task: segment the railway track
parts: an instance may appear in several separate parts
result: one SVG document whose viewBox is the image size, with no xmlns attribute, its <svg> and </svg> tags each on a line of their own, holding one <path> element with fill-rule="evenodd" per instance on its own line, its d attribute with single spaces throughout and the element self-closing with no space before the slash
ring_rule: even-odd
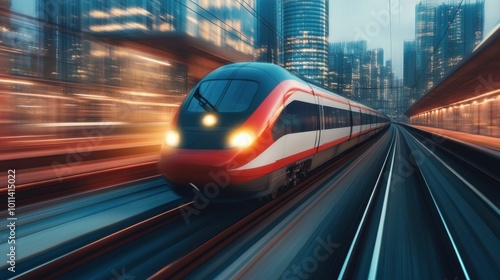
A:
<svg viewBox="0 0 500 280">
<path fill-rule="evenodd" d="M 23 279 L 64 277 L 69 272 L 110 252 L 144 237 L 151 233 L 168 226 L 182 217 L 182 208 L 192 206 L 192 201 L 147 219 L 106 236 L 52 260 L 33 268 L 18 276 L 18 279 Z M 196 249 L 188 253 L 183 257 L 173 262 L 152 277 L 177 277 L 186 273 L 218 251 L 266 217 L 266 213 L 271 213 L 292 200 L 331 171 L 340 166 L 354 154 L 360 152 L 368 146 L 370 142 L 359 146 L 338 158 L 334 164 L 322 169 L 304 181 L 253 212 L 222 231 Z M 192 259 L 197 261 L 192 263 Z"/>
<path fill-rule="evenodd" d="M 17 279 L 83 277 L 105 277 L 106 270 L 80 274 L 89 269 L 94 270 L 97 263 L 109 268 L 116 267 L 125 260 L 132 273 L 153 279 L 174 279 L 204 275 L 247 278 L 254 275 L 270 255 L 275 254 L 289 234 L 299 229 L 302 234 L 314 232 L 299 225 L 318 209 L 325 206 L 325 200 L 336 203 L 333 199 L 348 189 L 351 194 L 343 198 L 351 200 L 358 190 L 366 193 L 356 199 L 361 206 L 357 212 L 344 217 L 345 221 L 330 219 L 333 239 L 343 244 L 318 271 L 313 277 L 322 275 L 340 279 L 401 276 L 472 279 L 494 276 L 498 267 L 498 235 L 500 231 L 495 196 L 481 192 L 477 181 L 470 181 L 469 174 L 453 169 L 459 167 L 433 149 L 431 153 L 421 141 L 402 128 L 395 125 L 385 137 L 384 147 L 372 144 L 375 138 L 339 157 L 331 164 L 313 174 L 297 185 L 269 202 L 240 205 L 243 211 L 232 208 L 207 207 L 190 225 L 184 223 L 182 216 L 183 209 L 193 206 L 192 202 L 149 216 L 100 237 L 26 270 Z M 373 171 L 372 187 L 353 188 L 345 185 L 352 179 L 345 180 L 362 170 L 360 164 L 369 166 L 366 156 L 377 149 L 380 169 Z M 272 228 L 277 234 L 265 234 L 266 239 L 239 258 L 241 250 L 247 250 L 248 242 L 255 245 L 260 231 Z M 154 253 L 154 258 L 133 268 L 131 263 L 138 263 L 136 258 Z M 155 244 L 147 252 L 135 252 L 134 247 Z M 213 263 L 227 262 L 222 270 L 212 272 Z M 477 236 L 482 238 L 468 240 L 467 236 Z M 237 213 L 229 218 L 228 211 Z M 325 234 L 314 233 L 312 238 Z M 284 213 L 295 213 L 288 218 Z M 353 208 L 335 208 L 341 211 Z M 125 252 L 131 255 L 119 256 Z M 471 214 L 476 218 L 467 219 Z"/>
<path fill-rule="evenodd" d="M 397 131 L 390 150 L 386 155 L 385 162 L 359 224 L 340 272 L 336 277 L 340 279 L 363 278 L 371 279 L 393 277 L 398 278 L 412 276 L 416 278 L 469 279 L 494 277 L 497 273 L 499 255 L 494 250 L 500 245 L 495 235 L 499 233 L 498 214 L 498 208 L 458 171 L 453 168 L 419 140 L 404 128 L 396 125 Z M 480 238 L 471 239 L 466 236 L 484 236 Z M 464 192 L 472 203 L 463 199 Z M 470 221 L 467 217 L 471 215 L 478 217 Z M 494 248 L 486 249 L 488 243 Z"/>
<path fill-rule="evenodd" d="M 471 279 L 482 279 L 495 278 L 500 272 L 500 239 L 500 211 L 498 207 L 500 196 L 498 189 L 498 181 L 491 174 L 491 167 L 482 168 L 475 164 L 470 164 L 465 155 L 469 155 L 469 151 L 459 156 L 455 153 L 449 151 L 447 147 L 438 147 L 435 151 L 424 144 L 427 139 L 420 140 L 408 131 L 404 131 L 404 135 L 411 149 L 427 155 L 427 161 L 423 162 L 417 160 L 415 165 L 423 185 L 427 191 L 442 229 L 443 242 L 447 244 L 451 253 L 455 256 L 456 264 L 459 269 L 458 278 Z M 469 238 L 474 235 L 478 238 Z M 445 151 L 441 154 L 437 151 Z"/>
<path fill-rule="evenodd" d="M 50 279 L 59 277 L 65 273 L 113 250 L 125 244 L 133 241 L 144 236 L 149 233 L 170 223 L 173 221 L 182 217 L 180 210 L 181 209 L 192 204 L 192 202 L 189 202 L 128 227 L 100 239 L 49 262 L 39 266 L 16 277 L 16 279 Z"/>
<path fill-rule="evenodd" d="M 16 199 L 20 205 L 28 205 L 70 195 L 106 187 L 151 176 L 158 175 L 157 165 L 158 161 L 149 161 L 140 163 L 88 172 L 80 174 L 69 175 L 61 178 L 54 178 L 31 183 L 21 184 L 16 186 Z M 7 196 L 7 187 L 0 189 L 0 195 Z M 19 177 L 24 175 L 21 171 Z"/>
<path fill-rule="evenodd" d="M 366 149 L 376 139 L 372 139 L 355 148 L 352 152 L 345 154 L 334 162 L 307 178 L 302 182 L 269 202 L 241 220 L 220 233 L 180 259 L 170 264 L 151 276 L 151 279 L 182 279 L 199 266 L 254 227 L 257 224 L 267 218 L 285 205 L 289 203 L 299 196 L 304 194 L 304 192 L 313 191 L 314 187 L 320 182 L 329 179 L 328 175 L 344 164 L 352 156 Z"/>
</svg>

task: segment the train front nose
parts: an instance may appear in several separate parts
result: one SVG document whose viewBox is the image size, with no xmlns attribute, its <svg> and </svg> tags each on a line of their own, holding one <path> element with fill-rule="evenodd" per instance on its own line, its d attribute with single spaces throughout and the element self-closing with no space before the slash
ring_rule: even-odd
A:
<svg viewBox="0 0 500 280">
<path fill-rule="evenodd" d="M 247 158 L 245 154 L 247 149 L 257 137 L 254 122 L 247 126 L 248 119 L 260 102 L 256 97 L 259 83 L 254 81 L 232 79 L 235 71 L 231 71 L 222 73 L 215 79 L 204 78 L 188 95 L 179 109 L 178 114 L 171 125 L 171 129 L 167 134 L 159 165 L 162 172 L 169 181 L 176 185 L 204 185 L 216 181 L 213 177 L 222 178 L 231 178 L 230 185 L 237 185 L 246 179 L 233 170 L 238 167 L 235 159 Z"/>
<path fill-rule="evenodd" d="M 160 158 L 159 165 L 160 170 L 165 177 L 172 183 L 179 186 L 189 186 L 193 184 L 197 186 L 203 186 L 210 183 L 214 183 L 220 186 L 228 186 L 231 182 L 231 176 L 230 171 L 234 166 L 233 158 L 235 156 L 233 151 L 201 150 L 185 150 L 179 149 L 174 151 L 170 149 L 162 149 L 162 154 Z"/>
<path fill-rule="evenodd" d="M 241 162 L 250 157 L 250 147 L 256 137 L 252 129 L 242 128 L 233 129 L 229 128 L 212 127 L 210 128 L 173 129 L 167 132 L 165 142 L 162 148 L 159 165 L 161 171 L 170 182 L 178 186 L 204 185 L 215 182 L 218 185 L 228 185 L 227 180 L 231 180 L 230 185 L 236 185 L 247 179 L 238 172 L 233 170 L 246 162 Z M 220 182 L 220 178 L 224 178 L 224 182 Z M 210 114 L 203 116 L 212 116 Z"/>
</svg>

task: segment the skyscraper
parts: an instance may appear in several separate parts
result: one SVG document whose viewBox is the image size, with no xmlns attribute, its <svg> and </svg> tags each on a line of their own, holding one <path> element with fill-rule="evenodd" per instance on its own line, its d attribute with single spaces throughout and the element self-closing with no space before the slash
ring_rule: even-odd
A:
<svg viewBox="0 0 500 280">
<path fill-rule="evenodd" d="M 390 109 L 395 99 L 394 84 L 395 79 L 391 60 L 386 60 L 384 66 L 384 51 L 380 48 L 367 50 L 367 41 L 354 41 L 352 42 L 339 42 L 330 44 L 330 70 L 333 79 L 330 82 L 332 89 L 339 94 L 357 101 L 388 114 L 394 113 Z"/>
<path fill-rule="evenodd" d="M 284 61 L 284 67 L 299 76 L 322 85 L 327 86 L 328 80 L 328 38 L 329 34 L 328 21 L 328 0 L 313 0 L 309 1 L 295 0 L 283 0 L 283 27 L 285 40 Z"/>
<path fill-rule="evenodd" d="M 375 48 L 377 49 L 368 50 L 368 54 L 370 63 L 369 72 L 370 70 L 369 78 L 370 76 L 370 86 L 367 87 L 369 93 L 367 97 L 368 102 L 368 106 L 379 109 L 382 108 L 381 103 L 383 99 L 382 93 L 383 91 L 383 80 L 384 56 L 384 52 L 382 48 Z"/>
<path fill-rule="evenodd" d="M 416 89 L 413 93 L 417 99 L 428 90 L 438 83 L 464 59 L 469 55 L 482 39 L 484 31 L 484 0 L 477 0 L 473 3 L 469 2 L 453 2 L 437 5 L 435 1 L 430 0 L 418 3 L 415 9 L 416 14 L 415 19 L 416 55 Z"/>
<path fill-rule="evenodd" d="M 434 54 L 436 15 L 436 5 L 431 1 L 424 1 L 416 5 L 415 12 L 415 27 L 416 49 L 417 86 L 416 93 L 420 94 L 431 88 L 434 84 L 433 75 L 435 60 Z"/>
<path fill-rule="evenodd" d="M 361 98 L 360 86 L 361 64 L 367 50 L 367 41 L 353 41 L 351 42 L 345 42 L 331 43 L 330 47 L 329 68 L 333 76 L 330 82 L 332 89 L 338 93 L 347 97 L 358 100 Z"/>
<path fill-rule="evenodd" d="M 404 86 L 411 87 L 415 87 L 416 77 L 416 45 L 415 41 L 405 41 L 403 44 L 403 82 Z"/>
<path fill-rule="evenodd" d="M 478 45 L 482 38 L 484 30 L 484 1 L 477 1 L 474 3 L 465 3 L 461 5 L 458 3 L 443 4 L 437 7 L 436 18 L 436 38 L 435 42 L 436 50 L 434 80 L 436 84 L 443 78 Z"/>
<path fill-rule="evenodd" d="M 281 2 L 278 0 L 259 0 L 256 2 L 257 8 L 254 14 L 257 19 L 256 45 L 257 53 L 257 60 L 259 61 L 280 64 L 279 46 L 280 46 L 279 42 L 282 40 L 281 35 L 282 31 L 278 19 L 280 12 L 279 6 Z"/>
</svg>

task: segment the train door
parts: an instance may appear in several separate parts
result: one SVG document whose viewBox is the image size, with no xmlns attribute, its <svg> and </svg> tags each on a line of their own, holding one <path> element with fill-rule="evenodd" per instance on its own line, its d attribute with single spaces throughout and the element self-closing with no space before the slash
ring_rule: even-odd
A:
<svg viewBox="0 0 500 280">
<path fill-rule="evenodd" d="M 356 107 L 351 107 L 352 109 L 351 113 L 353 118 L 352 123 L 352 138 L 358 137 L 361 131 L 361 112 L 360 108 Z"/>
<path fill-rule="evenodd" d="M 352 113 L 353 107 L 352 108 L 350 102 L 348 102 L 349 110 L 350 128 L 349 139 L 348 137 L 349 141 L 352 137 L 353 129 L 353 111 Z"/>
<path fill-rule="evenodd" d="M 312 150 L 316 151 L 319 144 L 320 112 L 316 97 L 310 93 L 300 91 L 296 91 L 288 97 L 285 103 L 285 108 L 281 117 L 286 127 L 286 140 L 284 153 L 284 157 L 292 156 L 302 152 L 312 151 Z"/>
<path fill-rule="evenodd" d="M 368 130 L 366 131 L 371 131 L 371 130 L 373 127 L 373 115 L 371 111 L 369 111 L 368 114 Z"/>
<path fill-rule="evenodd" d="M 322 138 L 321 131 L 324 130 L 324 113 L 322 104 L 320 104 L 320 97 L 315 95 L 315 103 L 317 104 L 316 108 L 317 108 L 317 124 L 316 143 L 315 142 L 316 151 L 317 153 L 321 142 L 321 136 Z"/>
</svg>

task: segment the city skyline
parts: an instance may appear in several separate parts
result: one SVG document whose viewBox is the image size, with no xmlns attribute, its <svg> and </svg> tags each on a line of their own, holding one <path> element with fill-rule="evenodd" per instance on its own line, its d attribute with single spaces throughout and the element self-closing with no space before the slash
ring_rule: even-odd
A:
<svg viewBox="0 0 500 280">
<path fill-rule="evenodd" d="M 393 63 L 393 69 L 395 76 L 401 79 L 403 78 L 403 41 L 415 40 L 415 8 L 418 3 L 429 1 L 439 4 L 444 3 L 461 2 L 458 0 L 442 1 L 434 0 L 415 0 L 369 1 L 353 0 L 348 2 L 339 0 L 329 0 L 329 43 L 356 41 L 367 39 L 367 48 L 370 49 L 380 48 L 384 49 L 386 59 L 391 59 Z M 485 0 L 485 12 L 484 37 L 486 37 L 500 21 L 500 17 L 497 12 L 500 10 L 500 1 Z M 12 1 L 12 9 L 35 17 L 35 0 Z M 392 53 L 391 50 L 389 28 L 390 30 L 390 24 L 385 16 L 389 9 L 389 1 L 392 6 L 392 23 L 393 27 L 392 42 Z"/>
<path fill-rule="evenodd" d="M 383 48 L 386 55 L 386 59 L 392 59 L 395 76 L 401 79 L 403 78 L 403 41 L 415 40 L 415 9 L 417 4 L 421 2 L 431 2 L 437 5 L 444 3 L 460 3 L 459 0 L 444 1 L 432 0 L 415 0 L 369 1 L 353 0 L 348 2 L 339 0 L 330 0 L 330 42 L 345 42 L 361 40 L 367 40 L 367 49 Z M 496 25 L 500 23 L 500 16 L 497 14 L 500 9 L 500 1 L 485 0 L 485 9 L 484 38 L 486 38 Z M 390 32 L 390 23 L 387 17 L 390 2 L 392 5 L 392 54 L 391 56 Z M 468 2 L 474 3 L 476 1 L 463 1 L 464 4 Z"/>
</svg>

